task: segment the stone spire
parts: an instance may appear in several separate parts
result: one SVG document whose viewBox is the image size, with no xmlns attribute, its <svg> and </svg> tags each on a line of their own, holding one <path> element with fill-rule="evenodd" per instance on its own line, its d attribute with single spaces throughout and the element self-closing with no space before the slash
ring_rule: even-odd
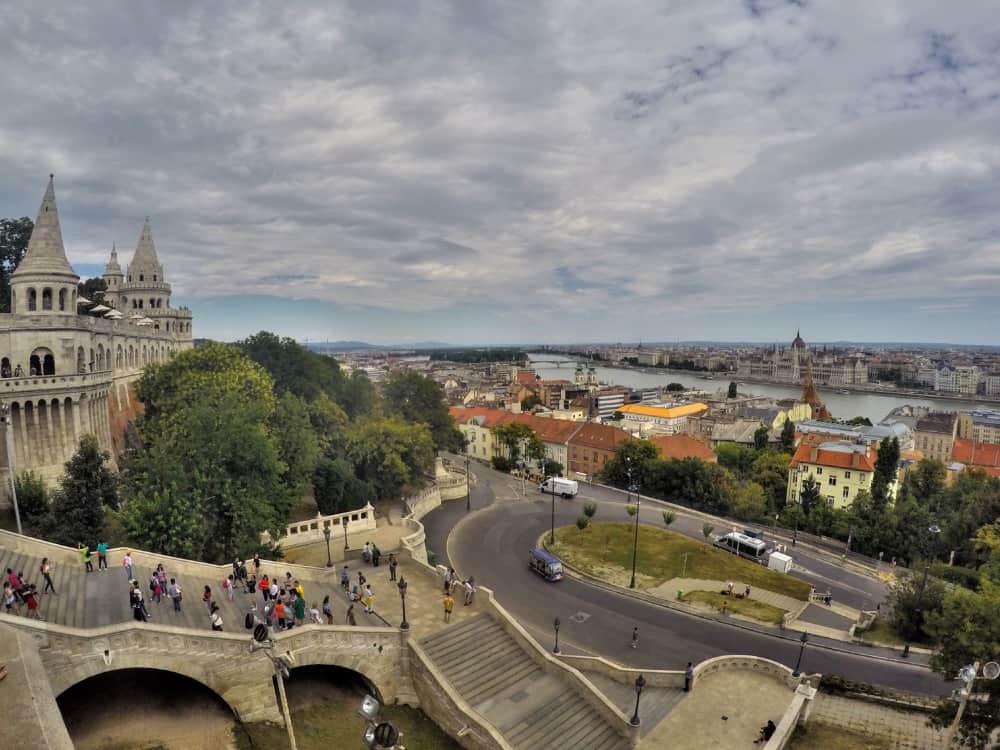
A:
<svg viewBox="0 0 1000 750">
<path fill-rule="evenodd" d="M 12 279 L 30 274 L 36 276 L 57 276 L 79 278 L 70 265 L 66 257 L 59 221 L 54 189 L 54 176 L 50 174 L 50 178 L 33 229 L 25 256 L 12 275 Z"/>
<path fill-rule="evenodd" d="M 129 282 L 138 284 L 142 275 L 142 282 L 163 281 L 162 272 L 162 267 L 159 263 L 153 239 L 148 216 L 144 223 L 141 234 L 132 259 L 128 266 Z"/>
<path fill-rule="evenodd" d="M 104 275 L 111 275 L 122 276 L 122 270 L 119 264 L 118 259 L 117 251 L 115 243 L 113 243 L 109 261 L 106 265 Z"/>
</svg>

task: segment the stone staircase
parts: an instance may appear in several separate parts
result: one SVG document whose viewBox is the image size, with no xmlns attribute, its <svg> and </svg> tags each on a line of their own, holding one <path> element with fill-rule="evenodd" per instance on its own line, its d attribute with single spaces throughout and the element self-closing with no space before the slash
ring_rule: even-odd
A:
<svg viewBox="0 0 1000 750">
<path fill-rule="evenodd" d="M 570 683 L 545 672 L 518 643 L 491 618 L 484 614 L 463 621 L 425 639 L 421 644 L 435 665 L 459 694 L 500 732 L 514 749 L 565 747 L 592 750 L 626 750 L 630 743 L 594 709 Z"/>
<path fill-rule="evenodd" d="M 45 621 L 76 628 L 95 628 L 132 620 L 127 583 L 119 556 L 112 557 L 108 571 L 97 570 L 97 556 L 94 552 L 94 572 L 85 573 L 82 561 L 76 565 L 51 560 L 51 574 L 57 595 L 42 595 L 39 601 L 39 613 Z M 184 595 L 181 613 L 174 612 L 171 600 L 164 595 L 159 605 L 151 600 L 147 582 L 153 570 L 139 565 L 133 567 L 133 575 L 142 585 L 147 608 L 154 623 L 210 631 L 208 608 L 201 599 L 204 585 L 210 586 L 223 618 L 225 632 L 244 632 L 244 615 L 254 602 L 262 609 L 262 596 L 245 594 L 238 586 L 233 601 L 228 601 L 221 587 L 222 573 L 215 579 L 177 575 L 167 567 L 167 578 L 176 577 Z M 24 573 L 25 580 L 36 585 L 40 593 L 45 585 L 40 571 L 41 557 L 0 547 L 0 572 L 6 580 L 6 569 Z M 328 582 L 303 581 L 307 604 L 320 603 L 326 594 L 330 594 L 336 624 L 345 625 L 347 604 L 345 595 L 331 572 Z M 364 613 L 360 603 L 354 611 L 358 625 L 384 626 L 384 621 Z M 283 574 L 279 564 L 269 563 L 263 568 L 264 572 Z M 21 615 L 27 615 L 26 607 L 21 607 Z"/>
</svg>

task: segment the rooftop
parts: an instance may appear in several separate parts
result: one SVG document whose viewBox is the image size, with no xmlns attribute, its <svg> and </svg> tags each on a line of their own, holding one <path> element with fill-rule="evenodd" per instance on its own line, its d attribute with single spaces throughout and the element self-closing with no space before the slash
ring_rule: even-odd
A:
<svg viewBox="0 0 1000 750">
<path fill-rule="evenodd" d="M 631 414 L 639 416 L 647 416 L 653 418 L 677 418 L 697 414 L 708 410 L 708 406 L 702 403 L 697 402 L 695 403 L 672 407 L 659 407 L 637 404 L 627 404 L 618 408 L 618 411 L 624 414 Z"/>
<path fill-rule="evenodd" d="M 929 432 L 947 434 L 953 434 L 957 417 L 955 414 L 943 412 L 932 412 L 917 420 L 916 426 L 916 430 L 923 432 Z"/>
</svg>

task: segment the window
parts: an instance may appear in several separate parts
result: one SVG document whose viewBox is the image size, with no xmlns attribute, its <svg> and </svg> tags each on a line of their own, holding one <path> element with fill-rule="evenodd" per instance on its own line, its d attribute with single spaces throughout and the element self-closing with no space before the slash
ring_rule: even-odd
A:
<svg viewBox="0 0 1000 750">
<path fill-rule="evenodd" d="M 849 497 L 849 489 L 848 487 L 844 487 L 842 493 L 843 498 L 845 498 L 845 499 Z"/>
<path fill-rule="evenodd" d="M 823 471 L 822 472 L 822 467 L 816 467 L 816 474 L 818 475 L 822 475 Z"/>
<path fill-rule="evenodd" d="M 844 474 L 844 478 L 846 479 L 850 479 L 851 477 L 851 472 L 849 471 L 845 471 Z"/>
<path fill-rule="evenodd" d="M 59 289 L 59 311 L 65 311 L 66 307 L 66 289 Z"/>
<path fill-rule="evenodd" d="M 28 288 L 28 311 L 36 311 L 37 307 L 37 294 L 35 288 Z"/>
<path fill-rule="evenodd" d="M 144 280 L 144 275 L 142 274 L 139 275 L 139 280 L 140 282 Z"/>
<path fill-rule="evenodd" d="M 830 475 L 828 478 L 828 484 L 831 486 L 836 486 L 836 476 Z"/>
<path fill-rule="evenodd" d="M 833 507 L 834 503 L 834 497 L 832 496 L 826 496 L 827 501 L 829 506 Z"/>
</svg>

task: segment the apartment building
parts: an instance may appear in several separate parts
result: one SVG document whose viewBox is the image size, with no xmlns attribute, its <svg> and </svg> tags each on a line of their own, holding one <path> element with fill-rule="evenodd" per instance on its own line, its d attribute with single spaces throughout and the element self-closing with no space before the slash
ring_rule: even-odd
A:
<svg viewBox="0 0 1000 750">
<path fill-rule="evenodd" d="M 872 446 L 844 441 L 828 441 L 815 445 L 801 443 L 789 465 L 788 487 L 786 500 L 789 504 L 799 502 L 804 482 L 811 476 L 818 484 L 821 495 L 831 507 L 838 508 L 850 507 L 860 491 L 869 491 L 874 474 L 877 452 Z M 890 488 L 890 497 L 895 498 L 897 485 L 895 481 Z"/>
<path fill-rule="evenodd" d="M 935 459 L 948 463 L 951 459 L 959 421 L 957 414 L 942 412 L 931 412 L 917 420 L 914 432 L 915 449 L 920 451 L 926 457 Z"/>
</svg>

